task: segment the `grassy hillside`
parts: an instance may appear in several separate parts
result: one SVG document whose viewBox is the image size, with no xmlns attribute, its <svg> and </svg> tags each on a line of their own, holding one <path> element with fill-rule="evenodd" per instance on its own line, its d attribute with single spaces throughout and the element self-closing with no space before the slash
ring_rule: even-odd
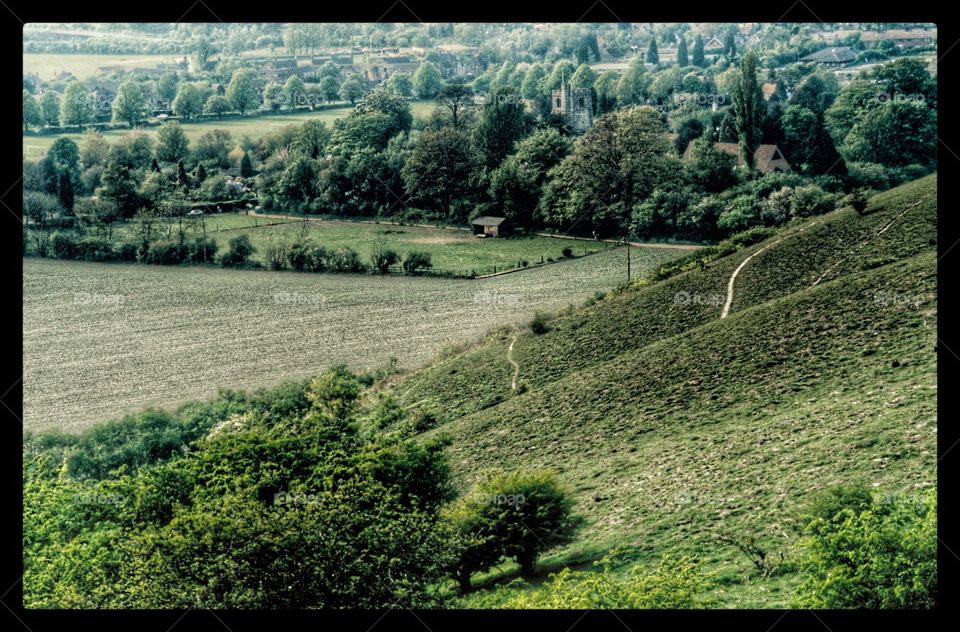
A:
<svg viewBox="0 0 960 632">
<path fill-rule="evenodd" d="M 712 263 L 703 270 L 695 269 L 659 283 L 610 297 L 597 304 L 552 319 L 548 333 L 536 335 L 526 331 L 519 333 L 512 353 L 520 368 L 518 381 L 534 388 L 669 336 L 675 335 L 718 318 L 724 304 L 729 277 L 744 260 L 761 250 L 737 276 L 731 313 L 810 286 L 824 271 L 828 273 L 820 283 L 850 271 L 874 266 L 936 247 L 936 174 L 874 197 L 863 218 L 847 208 L 785 228 L 775 237 Z M 474 412 L 511 396 L 510 381 L 489 377 L 512 372 L 506 357 L 509 334 L 482 347 L 410 375 L 393 386 L 394 394 L 406 405 L 430 409 L 442 420 L 449 420 L 465 412 Z M 873 237 L 895 218 L 897 223 L 878 238 Z M 897 219 L 908 205 L 912 209 Z M 763 251 L 772 241 L 780 242 Z"/>
<path fill-rule="evenodd" d="M 576 496 L 576 508 L 589 522 L 577 542 L 546 560 L 546 569 L 589 558 L 617 545 L 631 546 L 635 562 L 652 565 L 666 552 L 696 554 L 717 576 L 716 591 L 725 606 L 786 606 L 798 577 L 789 572 L 763 580 L 751 574 L 752 563 L 734 547 L 716 542 L 721 532 L 756 538 L 775 555 L 793 555 L 790 522 L 815 491 L 837 483 L 864 483 L 882 492 L 908 492 L 936 483 L 936 175 L 875 196 L 863 217 L 848 209 L 802 221 L 759 244 L 660 283 L 637 288 L 552 319 L 548 333 L 504 332 L 482 345 L 399 380 L 389 388 L 406 406 L 432 409 L 445 423 L 438 431 L 452 435 L 451 456 L 460 484 L 466 488 L 484 469 L 533 465 L 554 468 Z M 757 251 L 737 276 L 729 319 L 719 320 L 731 272 Z M 507 349 L 515 334 L 513 354 L 525 392 L 512 393 Z"/>
</svg>

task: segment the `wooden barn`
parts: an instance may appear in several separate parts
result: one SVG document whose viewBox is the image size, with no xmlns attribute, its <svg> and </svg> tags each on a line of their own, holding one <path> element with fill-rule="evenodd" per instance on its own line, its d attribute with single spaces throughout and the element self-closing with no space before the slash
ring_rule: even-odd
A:
<svg viewBox="0 0 960 632">
<path fill-rule="evenodd" d="M 494 237 L 505 236 L 509 234 L 509 219 L 502 217 L 483 216 L 472 219 L 473 235 L 482 235 Z"/>
</svg>

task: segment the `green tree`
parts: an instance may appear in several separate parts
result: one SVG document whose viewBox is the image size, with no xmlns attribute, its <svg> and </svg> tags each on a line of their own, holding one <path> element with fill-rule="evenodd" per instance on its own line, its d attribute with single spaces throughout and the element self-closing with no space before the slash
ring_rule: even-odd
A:
<svg viewBox="0 0 960 632">
<path fill-rule="evenodd" d="M 290 146 L 290 151 L 294 154 L 302 155 L 317 160 L 324 155 L 331 138 L 331 133 L 327 128 L 324 122 L 319 120 L 311 120 L 298 127 Z"/>
<path fill-rule="evenodd" d="M 697 67 L 704 68 L 707 66 L 704 49 L 704 43 L 701 35 L 698 34 L 695 39 L 692 55 L 692 64 Z"/>
<path fill-rule="evenodd" d="M 234 109 L 234 105 L 227 97 L 215 94 L 212 94 L 207 100 L 204 107 L 204 112 L 210 114 L 220 116 Z"/>
<path fill-rule="evenodd" d="M 281 200 L 301 208 L 314 197 L 316 190 L 317 173 L 315 161 L 303 156 L 293 161 L 283 172 L 277 186 L 277 195 Z"/>
<path fill-rule="evenodd" d="M 90 93 L 80 81 L 74 81 L 69 84 L 64 92 L 60 105 L 60 126 L 71 126 L 82 125 L 92 122 L 94 118 L 93 100 Z"/>
<path fill-rule="evenodd" d="M 139 84 L 131 79 L 120 84 L 112 106 L 113 122 L 124 121 L 132 128 L 138 122 L 144 119 L 146 115 L 146 102 Z"/>
<path fill-rule="evenodd" d="M 402 72 L 396 72 L 391 74 L 387 81 L 387 88 L 394 93 L 406 98 L 412 97 L 413 92 L 413 85 L 411 77 L 407 74 Z"/>
<path fill-rule="evenodd" d="M 572 513 L 572 500 L 550 471 L 518 471 L 488 475 L 451 512 L 451 518 L 456 526 L 462 542 L 456 573 L 462 588 L 469 588 L 469 578 L 472 573 L 484 570 L 497 563 L 501 557 L 515 558 L 525 576 L 531 576 L 535 570 L 536 561 L 543 552 L 571 541 L 582 521 Z"/>
<path fill-rule="evenodd" d="M 189 141 L 185 134 L 181 125 L 175 121 L 163 123 L 157 133 L 157 142 L 156 155 L 159 160 L 172 163 L 177 162 L 187 157 L 189 149 Z"/>
<path fill-rule="evenodd" d="M 514 144 L 528 133 L 531 125 L 522 103 L 511 89 L 492 92 L 489 100 L 483 107 L 477 124 L 473 131 L 473 140 L 488 171 L 495 169 L 513 149 Z"/>
<path fill-rule="evenodd" d="M 878 107 L 872 108 L 859 118 L 845 138 L 842 148 L 843 155 L 848 161 L 873 162 L 888 166 L 899 166 L 913 164 L 932 164 L 936 157 L 937 136 L 936 131 L 936 112 L 920 102 L 890 100 Z"/>
<path fill-rule="evenodd" d="M 104 169 L 101 180 L 101 186 L 97 191 L 97 195 L 102 198 L 112 200 L 116 206 L 117 214 L 122 217 L 130 217 L 136 209 L 139 198 L 138 193 L 139 179 L 135 171 L 128 166 L 116 160 L 110 160 Z"/>
<path fill-rule="evenodd" d="M 294 107 L 302 105 L 307 105 L 305 86 L 302 80 L 297 75 L 291 75 L 285 83 L 283 89 L 289 99 L 288 103 L 290 107 Z"/>
<path fill-rule="evenodd" d="M 248 152 L 244 151 L 243 156 L 241 159 L 239 168 L 241 177 L 246 178 L 253 177 L 255 173 Z"/>
<path fill-rule="evenodd" d="M 648 88 L 652 80 L 646 70 L 643 62 L 638 55 L 630 63 L 627 70 L 619 80 L 617 88 L 617 99 L 620 104 L 625 105 L 630 105 L 641 104 L 645 102 Z"/>
<path fill-rule="evenodd" d="M 471 127 L 475 119 L 475 105 L 473 100 L 474 92 L 469 86 L 458 83 L 452 83 L 444 86 L 437 97 L 438 105 L 435 116 L 439 117 L 443 124 L 458 130 L 465 130 Z"/>
<path fill-rule="evenodd" d="M 172 104 L 178 93 L 178 89 L 179 81 L 176 73 L 164 73 L 157 82 L 156 90 L 158 96 L 162 99 L 172 108 Z"/>
<path fill-rule="evenodd" d="M 36 100 L 30 92 L 23 90 L 23 129 L 26 131 L 32 126 L 38 127 L 42 125 L 43 119 L 40 107 Z"/>
<path fill-rule="evenodd" d="M 785 110 L 781 120 L 783 132 L 782 148 L 791 163 L 801 171 L 815 176 L 831 172 L 841 175 L 847 171 L 824 124 L 823 117 L 803 106 L 791 105 Z"/>
<path fill-rule="evenodd" d="M 41 112 L 43 124 L 47 126 L 56 126 L 60 124 L 60 100 L 55 92 L 47 90 L 40 97 L 39 104 Z"/>
<path fill-rule="evenodd" d="M 260 98 L 256 91 L 255 80 L 255 75 L 253 71 L 249 69 L 237 69 L 233 74 L 225 95 L 234 108 L 242 115 L 249 111 L 254 110 L 260 105 Z"/>
<path fill-rule="evenodd" d="M 228 251 L 221 256 L 221 265 L 224 267 L 240 267 L 246 264 L 250 256 L 256 251 L 255 247 L 251 244 L 248 235 L 240 235 L 230 239 L 228 243 Z"/>
<path fill-rule="evenodd" d="M 421 99 L 433 99 L 440 91 L 443 84 L 440 72 L 430 61 L 423 61 L 413 76 L 412 83 L 413 91 L 416 96 Z"/>
<path fill-rule="evenodd" d="M 596 73 L 586 64 L 580 64 L 570 79 L 570 85 L 575 88 L 588 89 L 592 89 L 596 81 L 597 77 Z"/>
<path fill-rule="evenodd" d="M 756 75 L 756 58 L 751 50 L 742 59 L 739 75 L 733 89 L 733 107 L 735 112 L 737 129 L 741 156 L 749 169 L 754 169 L 754 153 L 759 146 L 762 138 L 762 125 L 766 111 L 766 107 Z"/>
<path fill-rule="evenodd" d="M 89 129 L 84 132 L 81 143 L 80 156 L 81 163 L 84 168 L 88 168 L 98 165 L 104 166 L 109 159 L 110 145 L 102 133 L 94 129 Z"/>
<path fill-rule="evenodd" d="M 340 91 L 340 85 L 336 78 L 329 76 L 325 76 L 319 81 L 318 86 L 320 93 L 325 101 L 329 102 L 338 98 Z"/>
<path fill-rule="evenodd" d="M 542 63 L 537 62 L 530 65 L 525 74 L 521 86 L 521 93 L 524 98 L 529 99 L 536 99 L 544 94 L 544 82 L 547 76 L 546 70 L 544 68 Z"/>
<path fill-rule="evenodd" d="M 700 138 L 693 141 L 690 154 L 685 160 L 685 168 L 691 181 L 707 193 L 718 193 L 723 192 L 737 183 L 737 178 L 734 171 L 737 162 L 733 156 L 716 148 L 713 143 L 706 139 Z"/>
<path fill-rule="evenodd" d="M 681 37 L 680 41 L 678 42 L 676 56 L 677 62 L 677 66 L 682 67 L 686 67 L 690 65 L 687 45 L 685 37 Z"/>
<path fill-rule="evenodd" d="M 342 100 L 348 101 L 353 105 L 364 95 L 365 88 L 360 78 L 351 74 L 340 86 L 339 91 L 339 95 Z"/>
<path fill-rule="evenodd" d="M 381 113 L 388 116 L 387 127 L 384 131 L 384 135 L 389 138 L 397 134 L 409 132 L 413 119 L 410 104 L 406 99 L 388 90 L 384 86 L 380 86 L 364 96 L 357 104 L 350 116 L 358 116 L 370 113 Z"/>
<path fill-rule="evenodd" d="M 480 163 L 469 137 L 463 132 L 448 127 L 437 130 L 427 130 L 420 134 L 411 154 L 402 170 L 402 176 L 406 189 L 414 199 L 421 201 L 426 207 L 441 211 L 448 220 L 464 219 L 456 203 L 469 197 Z"/>
<path fill-rule="evenodd" d="M 274 82 L 270 82 L 265 86 L 263 94 L 265 104 L 269 106 L 271 110 L 277 110 L 283 105 L 289 103 L 286 93 L 284 91 L 282 86 Z"/>
<path fill-rule="evenodd" d="M 656 37 L 652 35 L 649 46 L 647 52 L 646 61 L 651 64 L 658 65 L 659 63 L 659 55 L 657 46 L 656 41 Z"/>
<path fill-rule="evenodd" d="M 734 31 L 734 29 L 728 30 L 724 40 L 723 56 L 729 61 L 732 61 L 735 57 L 737 52 Z"/>
<path fill-rule="evenodd" d="M 188 119 L 196 118 L 202 113 L 204 105 L 203 96 L 202 92 L 194 85 L 183 81 L 179 86 L 175 97 L 172 104 L 173 113 L 179 116 Z"/>
</svg>

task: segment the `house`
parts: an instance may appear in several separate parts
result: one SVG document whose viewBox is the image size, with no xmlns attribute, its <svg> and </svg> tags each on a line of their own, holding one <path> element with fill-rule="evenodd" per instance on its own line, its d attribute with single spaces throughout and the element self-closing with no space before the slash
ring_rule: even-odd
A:
<svg viewBox="0 0 960 632">
<path fill-rule="evenodd" d="M 937 33 L 936 29 L 889 29 L 881 31 L 863 31 L 860 36 L 861 41 L 868 47 L 878 45 L 884 41 L 890 41 L 899 48 L 904 49 L 936 45 Z"/>
<path fill-rule="evenodd" d="M 509 220 L 503 217 L 481 216 L 476 218 L 471 222 L 474 235 L 483 235 L 495 237 L 509 235 Z"/>
<path fill-rule="evenodd" d="M 723 53 L 726 45 L 715 36 L 705 43 L 704 48 L 705 56 L 709 56 L 715 59 Z"/>
<path fill-rule="evenodd" d="M 800 61 L 816 64 L 823 67 L 836 68 L 847 66 L 854 62 L 857 56 L 856 51 L 849 47 L 833 47 L 826 48 L 801 58 Z"/>
<path fill-rule="evenodd" d="M 754 166 L 759 173 L 782 172 L 791 172 L 792 168 L 776 145 L 772 144 L 761 144 L 754 153 Z M 739 143 L 715 143 L 714 147 L 737 158 L 739 168 L 747 166 L 740 153 Z M 693 146 L 693 140 L 688 145 L 683 155 L 684 160 L 689 159 Z"/>
<path fill-rule="evenodd" d="M 772 99 L 781 99 L 785 100 L 789 98 L 788 92 L 782 83 L 778 81 L 766 82 L 762 84 L 761 88 L 764 100 L 769 101 Z"/>
</svg>

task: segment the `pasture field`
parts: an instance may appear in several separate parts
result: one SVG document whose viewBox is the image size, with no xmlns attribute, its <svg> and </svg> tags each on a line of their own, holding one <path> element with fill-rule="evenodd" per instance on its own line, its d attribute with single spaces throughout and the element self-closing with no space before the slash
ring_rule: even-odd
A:
<svg viewBox="0 0 960 632">
<path fill-rule="evenodd" d="M 368 262 L 376 243 L 382 238 L 386 247 L 395 250 L 402 258 L 412 251 L 430 253 L 434 270 L 466 276 L 473 270 L 479 275 L 514 268 L 525 259 L 532 266 L 550 258 L 561 260 L 563 248 L 570 247 L 576 256 L 596 252 L 611 247 L 608 243 L 577 240 L 566 240 L 540 236 L 478 239 L 467 230 L 332 220 L 328 221 L 292 221 L 266 227 L 262 224 L 285 222 L 281 217 L 259 217 L 260 227 L 211 233 L 208 222 L 207 235 L 217 241 L 221 253 L 227 250 L 229 240 L 240 234 L 247 234 L 257 251 L 253 256 L 254 260 L 264 262 L 264 250 L 273 241 L 292 242 L 300 236 L 307 236 L 314 243 L 329 249 L 349 247 L 357 251 L 364 261 Z M 649 248 L 637 248 L 630 253 L 640 266 L 676 257 L 678 251 Z M 219 216 L 211 215 L 207 221 L 219 221 Z M 402 270 L 399 264 L 393 267 L 398 271 Z"/>
<path fill-rule="evenodd" d="M 252 388 L 315 375 L 332 365 L 343 362 L 355 369 L 377 368 L 396 356 L 401 367 L 420 366 L 447 343 L 475 340 L 496 325 L 526 321 L 538 310 L 557 309 L 622 283 L 625 251 L 615 249 L 590 257 L 483 280 L 237 271 L 198 267 L 176 268 L 126 264 L 104 264 L 28 259 L 24 260 L 24 425 L 31 430 L 59 428 L 69 432 L 152 405 L 167 406 L 212 395 L 220 388 Z"/>
<path fill-rule="evenodd" d="M 55 53 L 23 53 L 23 74 L 34 73 L 44 80 L 53 80 L 56 74 L 63 71 L 70 72 L 81 81 L 89 78 L 97 74 L 97 69 L 102 66 L 108 66 L 142 68 L 154 68 L 163 63 L 176 63 L 184 56 L 166 55 L 69 54 Z"/>
<path fill-rule="evenodd" d="M 235 141 L 239 141 L 244 135 L 256 140 L 273 130 L 292 124 L 300 125 L 310 120 L 319 120 L 331 127 L 334 121 L 350 113 L 352 105 L 316 111 L 218 120 L 205 120 L 197 122 L 181 122 L 189 141 L 194 142 L 205 133 L 215 128 L 230 131 Z M 23 140 L 23 161 L 41 160 L 51 145 L 59 138 L 66 137 L 79 144 L 83 134 L 75 133 L 56 135 L 24 135 Z M 414 117 L 427 118 L 437 105 L 433 100 L 427 101 L 411 101 L 411 107 Z M 113 142 L 132 131 L 124 128 L 104 131 L 103 134 L 109 141 Z M 151 136 L 155 136 L 160 127 L 143 127 L 141 131 Z"/>
</svg>

